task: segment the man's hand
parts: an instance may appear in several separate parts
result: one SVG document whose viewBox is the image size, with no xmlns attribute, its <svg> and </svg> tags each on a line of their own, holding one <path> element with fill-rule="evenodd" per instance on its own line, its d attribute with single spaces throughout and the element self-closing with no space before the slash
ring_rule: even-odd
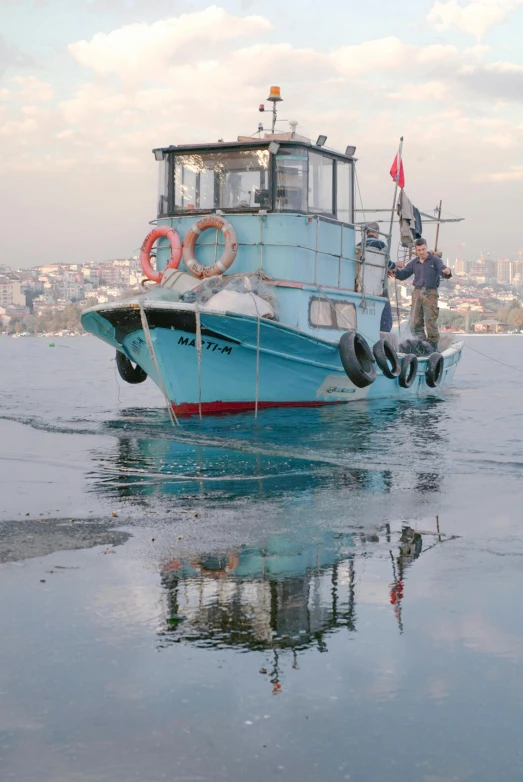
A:
<svg viewBox="0 0 523 782">
<path fill-rule="evenodd" d="M 389 270 L 388 273 L 388 277 L 391 278 L 395 278 L 396 276 L 395 270 Z"/>
<path fill-rule="evenodd" d="M 449 277 L 451 276 L 451 272 L 450 268 L 447 267 L 442 270 L 442 275 Z"/>
</svg>

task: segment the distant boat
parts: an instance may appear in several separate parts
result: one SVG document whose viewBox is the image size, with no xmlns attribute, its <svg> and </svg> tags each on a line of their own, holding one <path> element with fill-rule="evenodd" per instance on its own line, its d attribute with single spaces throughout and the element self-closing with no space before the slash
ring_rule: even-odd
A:
<svg viewBox="0 0 523 782">
<path fill-rule="evenodd" d="M 161 169 L 157 218 L 142 247 L 141 264 L 151 283 L 144 290 L 85 310 L 82 316 L 82 327 L 117 349 L 117 364 L 123 378 L 135 384 L 151 376 L 176 414 L 207 414 L 282 406 L 336 405 L 362 399 L 407 398 L 434 392 L 451 384 L 464 344 L 456 341 L 437 354 L 419 357 L 401 355 L 389 334 L 380 334 L 380 318 L 386 302 L 387 252 L 365 247 L 358 253 L 354 207 L 355 147 L 348 147 L 343 154 L 325 147 L 325 136 L 315 143 L 297 134 L 294 123 L 289 133 L 273 131 L 280 88 L 271 88 L 274 121 L 272 131 L 256 138 L 240 136 L 236 142 L 171 146 L 153 150 Z M 151 266 L 151 250 L 156 243 L 156 270 Z"/>
</svg>

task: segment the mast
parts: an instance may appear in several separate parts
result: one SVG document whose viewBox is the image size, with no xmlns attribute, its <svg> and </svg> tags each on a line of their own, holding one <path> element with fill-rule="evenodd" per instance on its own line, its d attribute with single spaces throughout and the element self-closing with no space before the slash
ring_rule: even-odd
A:
<svg viewBox="0 0 523 782">
<path fill-rule="evenodd" d="M 397 174 L 395 180 L 395 185 L 393 201 L 391 215 L 388 239 L 387 245 L 388 255 L 390 259 L 390 254 L 392 239 L 392 233 L 396 203 L 397 193 L 399 185 L 399 181 L 401 173 L 402 152 L 403 142 L 403 135 L 400 139 L 400 143 L 399 148 L 397 155 Z"/>
<path fill-rule="evenodd" d="M 397 155 L 397 174 L 395 180 L 395 184 L 393 200 L 387 245 L 387 254 L 389 261 L 390 258 L 394 217 L 399 181 L 401 174 L 402 151 L 403 145 L 403 135 L 400 139 L 399 149 Z M 395 285 L 396 311 L 399 335 L 401 335 L 401 324 L 398 294 L 397 282 L 396 279 L 394 281 Z M 384 284 L 385 285 L 387 279 L 385 275 Z M 386 270 L 384 274 L 388 274 Z"/>
</svg>

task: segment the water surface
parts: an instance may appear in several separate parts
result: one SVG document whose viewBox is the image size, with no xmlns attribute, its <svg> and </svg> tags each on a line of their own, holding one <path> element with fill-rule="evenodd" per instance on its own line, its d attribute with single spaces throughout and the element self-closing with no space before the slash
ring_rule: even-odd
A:
<svg viewBox="0 0 523 782">
<path fill-rule="evenodd" d="M 0 339 L 0 491 L 0 621 L 8 630 L 0 645 L 0 766 L 2 777 L 32 782 L 198 780 L 384 780 L 520 780 L 523 774 L 521 749 L 523 622 L 517 600 L 523 586 L 521 372 L 493 362 L 475 350 L 523 370 L 523 337 L 470 338 L 452 391 L 414 403 L 357 403 L 343 408 L 262 412 L 187 421 L 172 429 L 160 394 L 150 381 L 132 388 L 116 378 L 112 352 L 92 338 L 58 339 L 52 349 L 45 339 Z"/>
</svg>

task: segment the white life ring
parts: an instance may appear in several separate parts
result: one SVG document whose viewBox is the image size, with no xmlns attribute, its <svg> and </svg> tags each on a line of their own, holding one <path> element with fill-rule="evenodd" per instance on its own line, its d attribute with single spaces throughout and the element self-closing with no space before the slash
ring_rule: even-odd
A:
<svg viewBox="0 0 523 782">
<path fill-rule="evenodd" d="M 229 222 L 219 215 L 209 215 L 201 218 L 191 227 L 185 236 L 183 250 L 183 259 L 190 272 L 196 277 L 200 279 L 222 274 L 230 268 L 235 259 L 237 251 L 237 238 L 235 230 Z M 220 259 L 211 266 L 204 266 L 198 263 L 195 258 L 195 246 L 199 235 L 208 228 L 215 228 L 223 233 L 225 240 L 225 249 Z"/>
</svg>

